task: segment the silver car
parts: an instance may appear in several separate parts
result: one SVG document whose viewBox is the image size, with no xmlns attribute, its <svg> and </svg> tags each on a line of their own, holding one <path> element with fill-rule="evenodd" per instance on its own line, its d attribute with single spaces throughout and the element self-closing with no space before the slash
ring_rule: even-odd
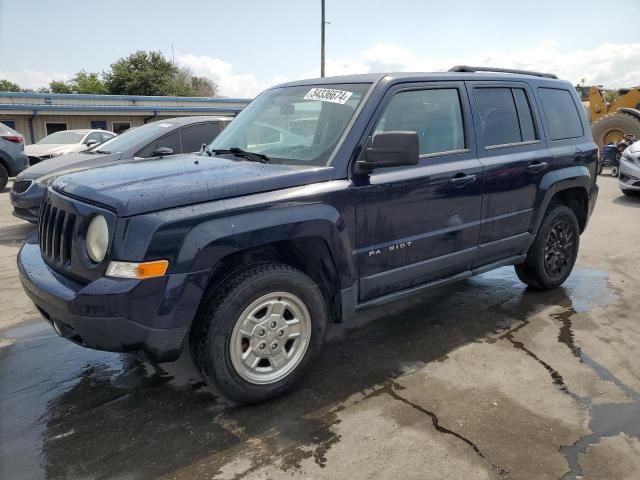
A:
<svg viewBox="0 0 640 480">
<path fill-rule="evenodd" d="M 619 186 L 623 193 L 627 195 L 640 195 L 640 141 L 637 141 L 625 149 L 620 160 Z"/>
</svg>

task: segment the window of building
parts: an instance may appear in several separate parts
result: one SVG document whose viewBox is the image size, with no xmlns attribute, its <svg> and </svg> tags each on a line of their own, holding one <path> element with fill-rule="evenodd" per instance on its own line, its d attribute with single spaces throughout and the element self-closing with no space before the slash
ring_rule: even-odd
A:
<svg viewBox="0 0 640 480">
<path fill-rule="evenodd" d="M 166 147 L 172 149 L 173 153 L 176 154 L 181 152 L 180 135 L 179 131 L 177 130 L 159 139 L 152 142 L 138 152 L 135 156 L 142 158 L 149 158 L 154 156 L 153 153 L 159 148 Z"/>
<path fill-rule="evenodd" d="M 61 122 L 46 122 L 45 124 L 45 128 L 46 134 L 47 136 L 60 131 L 64 131 L 68 129 L 67 127 L 67 123 Z"/>
<path fill-rule="evenodd" d="M 91 125 L 91 129 L 96 129 L 107 130 L 107 121 L 105 120 L 92 120 L 90 124 Z"/>
<path fill-rule="evenodd" d="M 200 150 L 203 143 L 208 145 L 219 133 L 221 129 L 220 128 L 219 122 L 209 122 L 184 127 L 180 130 L 181 134 L 182 153 L 187 153 L 196 152 Z"/>
<path fill-rule="evenodd" d="M 476 88 L 475 92 L 483 131 L 485 147 L 511 144 L 537 140 L 537 135 L 530 105 L 525 90 L 518 88 L 492 88 Z"/>
<path fill-rule="evenodd" d="M 114 133 L 119 134 L 131 128 L 131 122 L 127 121 L 113 121 L 112 124 L 112 130 Z"/>
<path fill-rule="evenodd" d="M 6 126 L 14 130 L 16 129 L 16 124 L 14 120 L 1 120 L 0 123 L 2 123 Z"/>
<path fill-rule="evenodd" d="M 414 131 L 418 134 L 420 155 L 424 155 L 459 150 L 466 148 L 460 97 L 457 89 L 427 89 L 401 92 L 394 95 L 381 116 L 375 129 L 374 134 L 387 131 Z"/>
<path fill-rule="evenodd" d="M 581 120 L 572 95 L 569 91 L 561 89 L 539 88 L 539 94 L 542 105 L 549 127 L 550 136 L 551 140 L 560 140 L 572 138 L 582 137 L 584 133 Z"/>
</svg>

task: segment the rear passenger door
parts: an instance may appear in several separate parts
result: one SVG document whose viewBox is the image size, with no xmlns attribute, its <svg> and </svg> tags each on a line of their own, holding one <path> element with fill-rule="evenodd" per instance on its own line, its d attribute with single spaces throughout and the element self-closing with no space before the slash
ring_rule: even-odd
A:
<svg viewBox="0 0 640 480">
<path fill-rule="evenodd" d="M 481 210 L 482 168 L 477 158 L 467 94 L 463 82 L 441 82 L 443 83 L 403 84 L 392 87 L 383 100 L 367 138 L 384 131 L 413 131 L 418 134 L 420 159 L 418 165 L 376 169 L 356 188 L 357 250 L 360 301 L 364 301 L 463 272 L 475 261 Z"/>
<path fill-rule="evenodd" d="M 523 82 L 480 82 L 467 82 L 475 120 L 479 159 L 484 168 L 484 186 L 482 202 L 482 221 L 479 240 L 478 255 L 475 266 L 486 264 L 523 253 L 528 248 L 534 219 L 534 209 L 540 184 L 545 174 L 550 170 L 551 158 L 543 138 L 541 120 L 530 86 Z"/>
</svg>

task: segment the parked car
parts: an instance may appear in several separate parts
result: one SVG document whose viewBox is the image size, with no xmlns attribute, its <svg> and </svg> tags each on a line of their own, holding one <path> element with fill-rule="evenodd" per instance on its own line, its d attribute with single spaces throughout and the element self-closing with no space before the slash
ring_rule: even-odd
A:
<svg viewBox="0 0 640 480">
<path fill-rule="evenodd" d="M 29 168 L 16 178 L 10 194 L 10 198 L 14 208 L 13 215 L 33 223 L 37 222 L 40 205 L 48 186 L 57 176 L 62 174 L 134 159 L 155 158 L 175 153 L 197 152 L 204 143 L 210 143 L 226 125 L 231 121 L 231 117 L 213 116 L 198 116 L 166 119 L 153 122 L 129 130 L 96 147 L 84 152 L 69 154 L 52 159 Z"/>
<path fill-rule="evenodd" d="M 637 141 L 626 148 L 623 153 L 620 160 L 619 187 L 624 195 L 640 195 L 640 141 Z"/>
<path fill-rule="evenodd" d="M 56 157 L 64 154 L 83 151 L 102 143 L 117 135 L 112 132 L 104 130 L 84 129 L 77 129 L 75 130 L 66 130 L 53 133 L 45 137 L 36 143 L 25 147 L 25 151 L 29 158 L 30 165 L 34 165 L 39 163 L 44 160 Z"/>
<path fill-rule="evenodd" d="M 37 235 L 27 240 L 17 257 L 21 280 L 29 297 L 61 336 L 86 347 L 115 351 L 142 350 L 158 362 L 176 359 L 188 342 L 204 378 L 236 401 L 253 403 L 275 397 L 292 386 L 321 347 L 328 321 L 346 322 L 358 312 L 506 265 L 513 265 L 520 280 L 535 289 L 560 287 L 570 274 L 577 257 L 580 238 L 597 200 L 597 149 L 584 111 L 573 85 L 550 75 L 531 72 L 484 73 L 479 68 L 459 67 L 448 73 L 371 74 L 298 81 L 271 88 L 255 99 L 198 157 L 179 155 L 151 161 L 132 162 L 73 173 L 57 178 L 47 191 Z"/>
<path fill-rule="evenodd" d="M 24 137 L 19 133 L 0 122 L 0 192 L 6 188 L 9 178 L 16 175 L 28 167 L 28 158 L 24 151 Z"/>
</svg>

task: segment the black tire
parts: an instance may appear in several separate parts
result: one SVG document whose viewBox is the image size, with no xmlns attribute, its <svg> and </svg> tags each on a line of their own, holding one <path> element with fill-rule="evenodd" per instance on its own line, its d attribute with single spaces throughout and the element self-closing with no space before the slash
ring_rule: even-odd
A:
<svg viewBox="0 0 640 480">
<path fill-rule="evenodd" d="M 192 344 L 194 359 L 205 379 L 228 397 L 241 403 L 253 404 L 263 402 L 281 395 L 295 384 L 304 373 L 310 361 L 321 348 L 324 341 L 327 319 L 326 307 L 322 293 L 310 278 L 301 272 L 287 265 L 266 263 L 251 266 L 232 275 L 205 299 L 199 320 L 192 332 Z M 283 292 L 293 295 L 302 301 L 308 311 L 311 320 L 310 337 L 306 351 L 297 366 L 284 377 L 273 383 L 265 384 L 252 383 L 243 378 L 234 367 L 231 357 L 231 341 L 234 328 L 246 308 L 258 299 L 273 292 Z"/>
<path fill-rule="evenodd" d="M 640 138 L 640 119 L 631 114 L 624 112 L 613 112 L 602 117 L 591 125 L 594 141 L 601 149 L 607 140 L 607 135 L 614 131 L 619 133 L 617 140 L 622 140 L 622 135 L 627 134 L 633 134 Z M 608 140 L 612 140 L 610 137 Z"/>
<path fill-rule="evenodd" d="M 533 243 L 524 262 L 515 266 L 516 274 L 522 282 L 535 289 L 553 289 L 561 285 L 571 273 L 577 257 L 580 239 L 578 222 L 575 214 L 572 209 L 564 205 L 551 205 L 546 213 Z M 561 221 L 572 234 L 572 246 L 565 256 L 562 268 L 557 272 L 550 271 L 545 260 L 546 254 L 545 249 L 549 241 L 553 243 L 552 231 Z"/>
<path fill-rule="evenodd" d="M 604 166 L 601 160 L 598 164 L 598 169 L 597 174 L 600 175 L 602 174 L 604 167 Z"/>
<path fill-rule="evenodd" d="M 6 187 L 8 183 L 9 178 L 9 174 L 4 166 L 0 164 L 0 192 L 5 190 Z"/>
<path fill-rule="evenodd" d="M 618 166 L 613 166 L 611 170 L 611 176 L 615 177 L 615 178 L 619 177 L 620 170 Z"/>
</svg>

